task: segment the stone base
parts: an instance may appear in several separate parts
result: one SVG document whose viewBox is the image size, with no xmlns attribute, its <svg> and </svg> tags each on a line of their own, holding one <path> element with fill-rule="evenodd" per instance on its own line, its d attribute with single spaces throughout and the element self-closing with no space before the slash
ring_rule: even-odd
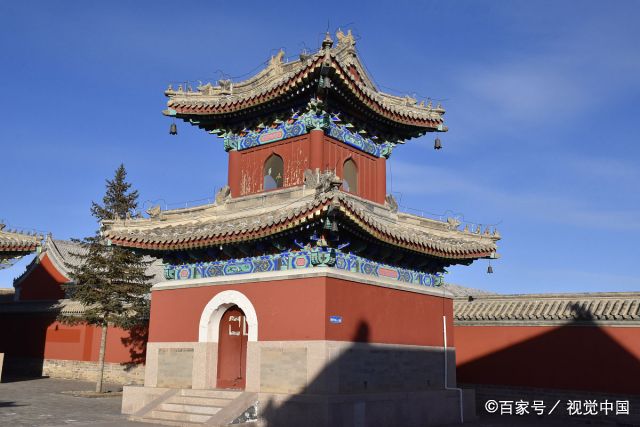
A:
<svg viewBox="0 0 640 427">
<path fill-rule="evenodd" d="M 394 344 L 359 343 L 332 341 L 262 341 L 247 343 L 247 374 L 246 391 L 267 393 L 304 394 L 378 393 L 444 389 L 444 364 L 445 354 L 443 348 Z M 147 387 L 210 389 L 216 388 L 217 343 L 165 342 L 161 343 L 149 342 L 147 348 L 145 383 Z M 455 348 L 448 348 L 446 357 L 449 371 L 447 387 L 455 387 Z"/>
<path fill-rule="evenodd" d="M 256 426 L 275 426 L 336 427 L 382 427 L 395 426 L 412 427 L 448 424 L 456 424 L 460 422 L 460 410 L 459 393 L 455 390 L 428 390 L 412 392 L 389 393 L 345 394 L 322 395 L 312 394 L 258 393 L 258 422 Z M 170 389 L 153 387 L 125 386 L 123 394 L 122 413 L 131 415 L 146 410 L 162 402 L 164 396 Z M 474 390 L 464 390 L 463 395 L 464 418 L 466 422 L 475 419 Z"/>
<path fill-rule="evenodd" d="M 380 393 L 320 396 L 322 395 L 313 395 L 259 394 L 259 426 L 292 426 L 303 425 L 307 427 L 343 426 L 347 427 L 386 427 L 390 426 L 417 427 L 447 424 L 455 424 L 460 422 L 460 410 L 459 393 L 454 390 L 431 390 L 427 391 L 396 393 Z M 475 417 L 473 391 L 464 391 L 463 402 L 467 422 Z"/>
<path fill-rule="evenodd" d="M 96 381 L 98 376 L 98 363 L 94 361 L 61 360 L 51 359 L 20 358 L 7 356 L 5 366 L 4 376 L 47 376 L 52 378 L 71 379 L 91 381 Z M 104 381 L 109 383 L 120 384 L 142 384 L 144 380 L 145 365 L 137 365 L 130 368 L 125 365 L 117 363 L 105 363 L 104 372 Z"/>
</svg>

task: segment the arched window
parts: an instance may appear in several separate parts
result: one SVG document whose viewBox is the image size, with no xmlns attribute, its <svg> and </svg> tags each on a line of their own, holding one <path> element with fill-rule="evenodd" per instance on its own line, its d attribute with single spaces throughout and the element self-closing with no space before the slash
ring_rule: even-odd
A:
<svg viewBox="0 0 640 427">
<path fill-rule="evenodd" d="M 343 173 L 344 177 L 343 184 L 343 189 L 348 192 L 356 194 L 358 193 L 358 172 L 357 167 L 355 162 L 351 158 L 346 160 L 343 166 Z"/>
<path fill-rule="evenodd" d="M 263 185 L 263 190 L 270 190 L 283 187 L 284 164 L 283 160 L 279 155 L 273 154 L 265 162 L 263 174 L 264 178 Z"/>
</svg>

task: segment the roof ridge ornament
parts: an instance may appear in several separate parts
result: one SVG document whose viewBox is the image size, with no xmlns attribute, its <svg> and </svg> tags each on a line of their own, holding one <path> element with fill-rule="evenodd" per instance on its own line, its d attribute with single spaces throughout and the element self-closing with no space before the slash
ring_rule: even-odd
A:
<svg viewBox="0 0 640 427">
<path fill-rule="evenodd" d="M 326 170 L 320 174 L 318 178 L 318 182 L 316 186 L 316 196 L 318 196 L 325 193 L 332 192 L 339 189 L 343 182 L 337 175 L 334 170 Z"/>
<path fill-rule="evenodd" d="M 338 47 L 346 47 L 351 48 L 355 47 L 355 39 L 350 28 L 345 35 L 340 28 L 337 30 L 336 36 L 338 40 Z"/>
<path fill-rule="evenodd" d="M 330 49 L 333 45 L 333 40 L 330 35 L 327 31 L 324 39 L 322 42 L 322 49 L 325 50 Z"/>
<path fill-rule="evenodd" d="M 269 69 L 273 70 L 273 71 L 275 75 L 279 75 L 283 73 L 283 58 L 285 54 L 284 50 L 280 49 L 277 54 L 271 57 L 269 64 Z"/>
</svg>

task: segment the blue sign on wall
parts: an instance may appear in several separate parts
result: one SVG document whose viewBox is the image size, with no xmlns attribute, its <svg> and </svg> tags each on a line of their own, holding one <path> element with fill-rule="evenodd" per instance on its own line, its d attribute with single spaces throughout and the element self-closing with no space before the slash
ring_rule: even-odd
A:
<svg viewBox="0 0 640 427">
<path fill-rule="evenodd" d="M 330 323 L 335 324 L 341 324 L 342 322 L 342 316 L 338 316 L 334 315 L 332 316 L 330 316 L 329 319 Z"/>
</svg>

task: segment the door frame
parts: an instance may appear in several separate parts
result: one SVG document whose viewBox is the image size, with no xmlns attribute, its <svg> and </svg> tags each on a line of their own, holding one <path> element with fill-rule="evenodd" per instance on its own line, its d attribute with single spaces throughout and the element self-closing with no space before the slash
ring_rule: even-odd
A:
<svg viewBox="0 0 640 427">
<path fill-rule="evenodd" d="M 244 313 L 248 329 L 247 344 L 246 372 L 245 391 L 258 391 L 259 385 L 259 369 L 256 369 L 259 364 L 258 337 L 258 319 L 256 311 L 252 303 L 243 293 L 233 290 L 226 290 L 215 295 L 207 304 L 203 310 L 200 318 L 198 342 L 203 344 L 207 354 L 204 372 L 197 373 L 197 375 L 206 375 L 206 388 L 216 388 L 218 359 L 217 361 L 220 323 L 225 312 L 234 305 L 238 306 Z"/>
</svg>

